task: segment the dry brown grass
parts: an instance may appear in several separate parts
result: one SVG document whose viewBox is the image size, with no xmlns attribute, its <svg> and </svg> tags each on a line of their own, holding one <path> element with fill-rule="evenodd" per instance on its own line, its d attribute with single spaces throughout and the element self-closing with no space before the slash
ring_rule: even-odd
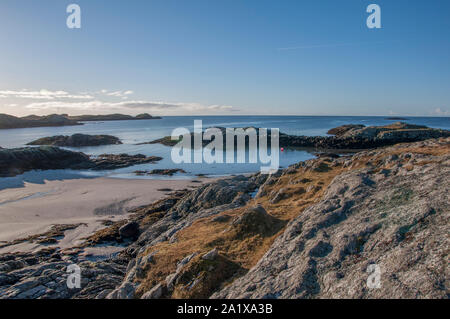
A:
<svg viewBox="0 0 450 319">
<path fill-rule="evenodd" d="M 24 238 L 20 238 L 0 245 L 0 249 L 1 248 L 22 243 L 27 242 L 33 242 L 39 244 L 54 244 L 58 243 L 59 239 L 63 237 L 65 232 L 69 230 L 75 229 L 82 226 L 88 226 L 84 223 L 78 223 L 76 224 L 60 224 L 52 225 L 50 229 L 46 233 L 32 235 Z"/>
<path fill-rule="evenodd" d="M 192 299 L 207 298 L 226 281 L 237 273 L 245 273 L 238 263 L 236 263 L 223 256 L 220 255 L 213 260 L 204 260 L 199 256 L 190 262 L 180 275 L 180 276 L 172 294 L 172 298 L 181 299 Z"/>
<path fill-rule="evenodd" d="M 437 156 L 441 156 L 445 155 L 450 154 L 450 138 L 441 138 L 436 140 L 439 144 L 435 145 L 431 145 L 423 147 L 412 146 L 408 143 L 402 144 L 398 144 L 396 149 L 391 150 L 389 153 L 399 155 L 406 153 L 420 154 Z"/>
<path fill-rule="evenodd" d="M 277 236 L 282 233 L 287 222 L 299 215 L 302 211 L 321 198 L 324 191 L 333 178 L 342 172 L 343 168 L 339 167 L 332 167 L 322 172 L 300 169 L 294 174 L 282 176 L 277 183 L 268 187 L 267 196 L 251 200 L 246 206 L 226 211 L 214 216 L 197 220 L 190 226 L 177 233 L 177 241 L 173 243 L 165 242 L 157 244 L 146 251 L 145 255 L 155 252 L 154 262 L 148 270 L 146 277 L 141 283 L 138 290 L 138 294 L 142 294 L 156 284 L 165 280 L 167 276 L 175 272 L 177 263 L 189 254 L 196 253 L 201 256 L 216 247 L 219 251 L 220 258 L 224 258 L 236 267 L 235 272 L 244 273 L 256 264 L 270 247 Z M 274 222 L 271 231 L 262 234 L 250 232 L 246 234 L 232 225 L 231 221 L 241 216 L 250 208 L 259 204 L 264 207 L 269 215 L 275 218 L 279 222 Z M 170 297 L 174 298 L 181 297 L 197 298 L 206 297 L 205 292 L 211 293 L 212 281 L 215 287 L 226 284 L 232 276 L 217 269 L 209 273 L 205 271 L 200 290 L 195 293 L 196 290 L 188 292 L 178 287 Z M 289 197 L 275 204 L 270 203 L 270 195 L 282 188 L 285 189 Z M 225 222 L 212 221 L 219 216 L 228 216 Z M 192 261 L 188 264 L 194 266 L 196 262 Z M 292 184 L 297 180 L 302 182 Z"/>
<path fill-rule="evenodd" d="M 82 247 L 92 246 L 107 242 L 121 242 L 121 240 L 119 232 L 119 228 L 126 224 L 127 220 L 122 220 L 115 223 L 109 227 L 101 229 L 85 239 L 85 240 L 81 246 Z"/>
</svg>

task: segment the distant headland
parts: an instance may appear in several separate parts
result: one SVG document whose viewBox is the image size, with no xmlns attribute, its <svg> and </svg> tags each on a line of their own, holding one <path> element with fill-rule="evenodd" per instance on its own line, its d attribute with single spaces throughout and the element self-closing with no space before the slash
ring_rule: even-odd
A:
<svg viewBox="0 0 450 319">
<path fill-rule="evenodd" d="M 43 116 L 31 115 L 23 117 L 17 117 L 5 114 L 0 114 L 0 129 L 26 128 L 37 127 L 69 126 L 72 125 L 82 125 L 82 122 L 91 121 L 108 121 L 131 120 L 142 120 L 161 119 L 161 117 L 153 116 L 146 113 L 135 116 L 120 114 L 94 115 L 85 115 L 71 116 L 67 114 L 54 114 Z"/>
</svg>

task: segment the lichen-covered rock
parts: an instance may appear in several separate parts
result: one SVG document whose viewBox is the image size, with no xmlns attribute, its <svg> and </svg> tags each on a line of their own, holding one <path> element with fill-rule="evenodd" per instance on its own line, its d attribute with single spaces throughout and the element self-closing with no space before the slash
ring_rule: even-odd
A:
<svg viewBox="0 0 450 319">
<path fill-rule="evenodd" d="M 253 191 L 257 186 L 253 181 L 246 177 L 242 176 L 238 176 L 227 180 L 220 180 L 214 183 L 204 185 L 194 190 L 179 201 L 177 203 L 171 210 L 171 212 L 175 218 L 177 218 L 202 209 L 207 209 L 225 204 L 231 203 L 238 196 L 242 197 L 242 193 L 247 193 Z"/>
<path fill-rule="evenodd" d="M 56 260 L 54 257 L 56 253 L 54 248 L 49 248 L 30 253 L 10 253 L 0 255 L 0 261 L 4 262 L 15 263 L 16 267 L 13 269 L 11 268 L 0 275 L 0 299 L 30 299 L 81 298 L 83 299 L 88 298 L 92 299 L 100 297 L 104 298 L 111 292 L 121 283 L 125 273 L 126 266 L 125 261 L 120 259 L 94 262 L 80 260 L 78 255 L 66 255 L 62 252 L 57 254 L 62 255 L 62 260 Z M 81 288 L 69 288 L 67 284 L 68 272 L 67 273 L 68 265 L 76 264 L 80 267 L 81 273 Z M 122 293 L 118 298 L 125 296 Z"/>
<path fill-rule="evenodd" d="M 117 288 L 107 295 L 105 299 L 134 299 L 135 295 L 135 286 L 133 283 L 129 282 L 124 282 Z"/>
<path fill-rule="evenodd" d="M 443 152 L 412 159 L 408 169 L 399 155 L 394 160 L 391 155 L 407 146 L 403 145 L 385 150 L 376 151 L 370 156 L 389 157 L 389 173 L 383 172 L 384 162 L 380 161 L 378 166 L 345 172 L 337 176 L 329 186 L 320 202 L 309 207 L 290 223 L 282 235 L 278 237 L 262 259 L 248 273 L 212 296 L 216 298 L 447 298 L 448 269 L 449 225 L 450 215 L 449 204 L 450 154 Z M 440 143 L 442 148 L 450 142 L 448 138 L 439 142 L 435 140 L 408 145 L 412 147 L 430 147 Z M 369 154 L 359 153 L 352 158 L 354 162 Z"/>
<path fill-rule="evenodd" d="M 150 290 L 142 295 L 141 298 L 142 299 L 159 299 L 163 295 L 165 287 L 163 284 L 159 283 Z"/>
<path fill-rule="evenodd" d="M 279 202 L 284 199 L 288 198 L 289 196 L 286 189 L 284 188 L 279 189 L 281 190 L 276 191 L 272 198 L 270 199 L 270 203 L 275 204 Z"/>
<path fill-rule="evenodd" d="M 202 259 L 207 260 L 211 260 L 215 259 L 218 255 L 218 250 L 215 248 L 213 249 L 207 253 L 202 256 Z"/>
</svg>

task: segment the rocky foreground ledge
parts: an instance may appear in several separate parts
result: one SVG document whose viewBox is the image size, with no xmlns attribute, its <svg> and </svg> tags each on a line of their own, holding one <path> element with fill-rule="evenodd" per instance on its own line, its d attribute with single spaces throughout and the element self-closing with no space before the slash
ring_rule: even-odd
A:
<svg viewBox="0 0 450 319">
<path fill-rule="evenodd" d="M 33 253 L 0 255 L 0 298 L 285 298 L 448 298 L 448 275 L 449 219 L 450 137 L 405 144 L 338 157 L 325 156 L 293 165 L 273 175 L 238 176 L 210 183 L 194 189 L 175 192 L 163 199 L 135 210 L 129 220 L 114 223 L 88 238 L 80 246 L 65 250 L 44 246 Z M 124 244 L 124 250 L 108 259 L 98 261 L 86 260 L 85 248 L 115 244 Z M 68 289 L 66 267 L 75 263 L 82 269 L 81 289 Z M 375 289 L 367 287 L 370 264 L 380 268 L 380 287 Z"/>
<path fill-rule="evenodd" d="M 83 153 L 66 150 L 52 146 L 42 146 L 37 148 L 31 147 L 12 149 L 0 149 L 0 177 L 9 177 L 18 175 L 31 170 L 51 170 L 55 169 L 94 170 L 109 170 L 147 163 L 155 163 L 163 158 L 154 156 L 148 157 L 144 155 L 140 154 L 135 155 L 121 154 L 116 155 L 112 154 L 104 154 L 97 156 L 89 156 Z"/>
</svg>

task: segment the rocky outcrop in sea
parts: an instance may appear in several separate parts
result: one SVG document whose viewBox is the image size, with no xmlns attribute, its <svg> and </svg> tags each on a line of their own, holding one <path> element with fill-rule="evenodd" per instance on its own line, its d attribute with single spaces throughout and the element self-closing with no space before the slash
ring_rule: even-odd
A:
<svg viewBox="0 0 450 319">
<path fill-rule="evenodd" d="M 450 137 L 450 131 L 446 130 L 430 128 L 423 126 L 415 125 L 399 122 L 393 124 L 384 126 L 372 126 L 366 127 L 363 125 L 346 125 L 332 129 L 327 133 L 335 135 L 323 137 L 296 136 L 280 134 L 280 145 L 287 147 L 296 147 L 320 149 L 335 149 L 339 150 L 354 149 L 367 149 L 387 146 L 402 143 L 421 141 L 433 138 Z"/>
<path fill-rule="evenodd" d="M 31 147 L 12 149 L 0 149 L 0 177 L 15 176 L 31 170 L 71 169 L 79 170 L 83 169 L 100 170 L 109 170 L 147 163 L 153 163 L 161 160 L 161 157 L 152 156 L 148 157 L 141 154 L 134 155 L 122 154 L 104 154 L 93 157 L 80 152 L 75 152 L 52 146 L 43 146 L 39 147 Z"/>
<path fill-rule="evenodd" d="M 75 134 L 70 136 L 64 136 L 62 135 L 58 136 L 46 137 L 38 139 L 27 144 L 28 145 L 45 145 L 65 147 L 79 147 L 92 146 L 109 145 L 113 145 L 122 144 L 119 138 L 109 135 L 93 135 L 79 134 Z"/>
<path fill-rule="evenodd" d="M 409 124 L 401 122 L 397 122 L 390 125 L 382 126 L 346 125 L 331 129 L 327 133 L 334 136 L 303 136 L 291 135 L 280 132 L 279 137 L 279 145 L 282 147 L 292 147 L 316 150 L 337 150 L 341 152 L 347 150 L 360 150 L 388 146 L 400 143 L 421 141 L 433 138 L 450 137 L 450 131 L 446 130 L 430 128 L 423 126 Z M 168 146 L 173 146 L 180 142 L 182 138 L 173 141 L 170 136 L 166 137 L 142 144 L 160 144 Z M 204 147 L 212 141 L 208 140 L 203 140 L 203 133 L 200 137 Z M 188 136 L 191 138 L 191 148 L 193 145 L 193 141 L 196 134 L 192 133 Z M 225 137 L 226 132 L 225 128 L 220 127 L 219 129 Z M 268 130 L 267 137 L 270 142 L 271 130 Z M 255 128 L 258 137 L 259 133 L 258 128 Z M 226 139 L 223 138 L 224 148 Z M 235 148 L 237 139 L 235 137 Z M 245 141 L 248 143 L 248 136 Z M 236 134 L 238 136 L 243 134 Z"/>
</svg>

